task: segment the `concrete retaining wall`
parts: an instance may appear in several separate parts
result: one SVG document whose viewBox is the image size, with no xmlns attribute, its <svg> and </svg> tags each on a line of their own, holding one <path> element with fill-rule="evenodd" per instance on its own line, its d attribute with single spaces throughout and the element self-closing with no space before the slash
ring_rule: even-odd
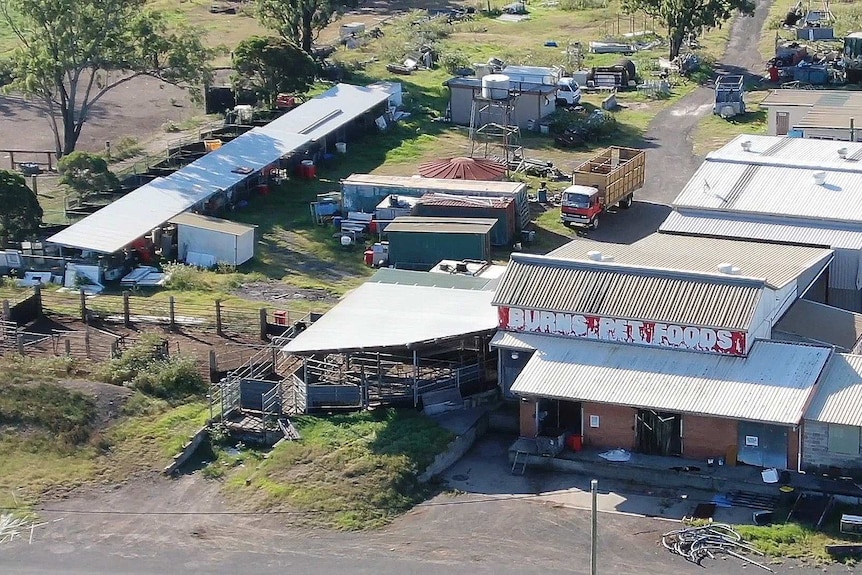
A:
<svg viewBox="0 0 862 575">
<path fill-rule="evenodd" d="M 166 467 L 163 472 L 166 475 L 171 475 L 177 470 L 191 457 L 201 444 L 208 436 L 208 426 L 204 426 L 186 443 L 180 453 L 174 457 L 173 462 Z"/>
<path fill-rule="evenodd" d="M 684 472 L 665 469 L 655 469 L 638 466 L 627 463 L 602 463 L 594 461 L 572 460 L 534 455 L 528 455 L 528 468 L 542 468 L 571 473 L 575 473 L 594 478 L 614 479 L 644 485 L 658 485 L 668 488 L 674 487 L 722 492 L 741 490 L 758 493 L 775 494 L 775 485 L 759 482 L 742 481 L 738 478 L 719 477 L 697 472 Z M 513 462 L 514 452 L 509 451 L 509 460 Z"/>
<path fill-rule="evenodd" d="M 439 475 L 449 467 L 455 463 L 473 446 L 476 440 L 484 435 L 488 428 L 488 414 L 483 414 L 465 433 L 456 437 L 449 445 L 445 451 L 437 455 L 432 463 L 418 478 L 419 482 L 425 483 Z"/>
</svg>

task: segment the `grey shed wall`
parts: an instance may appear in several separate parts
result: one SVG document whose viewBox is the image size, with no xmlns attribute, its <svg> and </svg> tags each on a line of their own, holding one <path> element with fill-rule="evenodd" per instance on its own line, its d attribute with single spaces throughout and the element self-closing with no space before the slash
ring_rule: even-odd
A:
<svg viewBox="0 0 862 575">
<path fill-rule="evenodd" d="M 805 420 L 803 426 L 802 457 L 802 471 L 823 472 L 830 467 L 836 467 L 847 471 L 862 472 L 862 454 L 855 455 L 832 453 L 828 452 L 828 424 L 820 422 Z"/>
<path fill-rule="evenodd" d="M 552 113 L 556 110 L 555 94 L 551 93 L 547 96 L 535 93 L 522 93 L 518 98 L 515 108 L 515 121 L 521 129 L 527 129 L 529 120 L 537 121 Z M 482 89 L 468 86 L 457 86 L 450 86 L 450 117 L 453 124 L 469 126 L 474 94 L 478 95 Z"/>
</svg>

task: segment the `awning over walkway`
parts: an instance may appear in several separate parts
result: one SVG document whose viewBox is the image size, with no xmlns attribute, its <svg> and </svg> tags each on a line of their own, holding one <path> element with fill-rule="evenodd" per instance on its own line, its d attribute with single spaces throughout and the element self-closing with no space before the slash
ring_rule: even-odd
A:
<svg viewBox="0 0 862 575">
<path fill-rule="evenodd" d="M 422 286 L 378 283 L 368 282 L 347 295 L 336 306 L 284 347 L 283 352 L 293 354 L 330 353 L 393 348 L 408 348 L 467 335 L 493 331 L 497 325 L 496 309 L 491 306 L 492 291 L 450 289 Z"/>
<path fill-rule="evenodd" d="M 514 394 L 611 404 L 650 409 L 791 425 L 798 424 L 813 388 L 831 353 L 830 348 L 763 341 L 756 342 L 747 358 L 711 354 L 658 349 L 631 345 L 545 337 L 511 388 Z"/>
<path fill-rule="evenodd" d="M 310 141 L 306 136 L 255 129 L 240 136 L 169 176 L 157 179 L 139 188 L 66 229 L 50 237 L 49 242 L 68 247 L 104 253 L 112 253 L 122 249 L 134 241 L 220 191 L 228 190 L 264 167 L 299 149 Z"/>
</svg>

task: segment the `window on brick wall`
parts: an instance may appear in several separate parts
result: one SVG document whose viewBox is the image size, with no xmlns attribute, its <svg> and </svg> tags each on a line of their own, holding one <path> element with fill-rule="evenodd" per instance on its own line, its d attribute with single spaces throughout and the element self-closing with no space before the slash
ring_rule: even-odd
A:
<svg viewBox="0 0 862 575">
<path fill-rule="evenodd" d="M 860 427 L 833 424 L 829 424 L 828 429 L 828 451 L 835 453 L 853 455 L 859 455 L 860 451 Z"/>
</svg>

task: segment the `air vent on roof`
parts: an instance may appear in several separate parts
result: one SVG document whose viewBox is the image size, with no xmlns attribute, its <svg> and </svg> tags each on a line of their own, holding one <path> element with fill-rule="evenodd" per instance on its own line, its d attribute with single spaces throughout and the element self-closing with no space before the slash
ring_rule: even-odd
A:
<svg viewBox="0 0 862 575">
<path fill-rule="evenodd" d="M 741 141 L 741 146 L 744 151 L 749 152 L 751 151 L 752 143 L 750 140 L 746 140 L 742 142 Z"/>
<path fill-rule="evenodd" d="M 741 270 L 737 267 L 730 263 L 720 263 L 717 267 L 719 272 L 728 275 L 739 275 Z"/>
<path fill-rule="evenodd" d="M 837 150 L 838 156 L 842 159 L 846 159 L 848 154 L 848 150 L 846 147 L 842 147 Z"/>
<path fill-rule="evenodd" d="M 590 260 L 601 262 L 614 262 L 614 256 L 605 256 L 602 252 L 598 251 L 591 251 L 586 254 Z"/>
<path fill-rule="evenodd" d="M 816 185 L 823 185 L 825 182 L 826 176 L 826 172 L 818 171 L 820 172 L 815 172 L 812 177 L 813 177 L 813 180 Z"/>
</svg>

